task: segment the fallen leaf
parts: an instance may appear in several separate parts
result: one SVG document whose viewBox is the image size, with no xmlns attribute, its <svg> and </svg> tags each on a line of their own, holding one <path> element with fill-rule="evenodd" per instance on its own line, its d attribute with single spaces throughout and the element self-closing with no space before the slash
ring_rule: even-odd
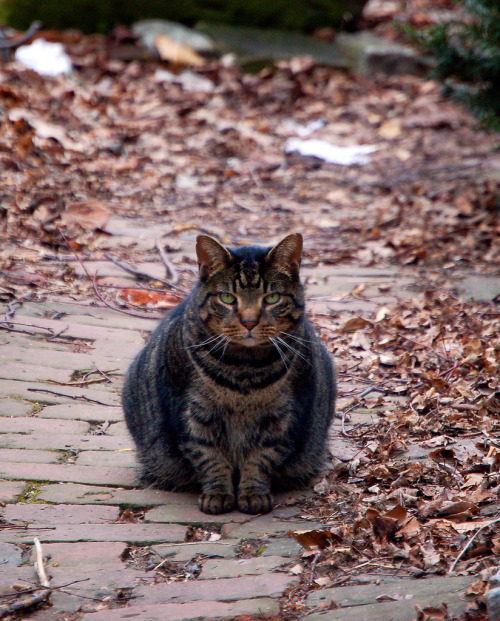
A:
<svg viewBox="0 0 500 621">
<path fill-rule="evenodd" d="M 334 535 L 330 530 L 305 530 L 303 531 L 289 531 L 289 535 L 293 537 L 301 546 L 308 550 L 315 549 L 324 549 L 330 546 L 334 542 L 340 542 L 341 538 L 337 535 Z"/>
<path fill-rule="evenodd" d="M 86 230 L 92 230 L 101 229 L 105 227 L 110 216 L 110 209 L 103 203 L 96 199 L 89 199 L 89 200 L 70 203 L 65 211 L 61 215 L 61 222 L 64 226 L 77 224 Z"/>
<path fill-rule="evenodd" d="M 400 135 L 402 130 L 401 122 L 396 119 L 389 119 L 383 123 L 380 127 L 378 131 L 379 136 L 383 138 L 388 140 L 392 140 Z"/>
<path fill-rule="evenodd" d="M 366 320 L 361 317 L 355 317 L 350 319 L 341 326 L 340 331 L 344 333 L 347 332 L 354 332 L 362 329 L 368 326 L 372 323 Z"/>
<path fill-rule="evenodd" d="M 175 306 L 183 300 L 180 297 L 173 294 L 139 289 L 123 288 L 118 293 L 117 298 L 120 300 L 131 303 L 137 306 L 149 307 L 161 309 L 167 309 Z"/>
<path fill-rule="evenodd" d="M 166 34 L 159 34 L 155 39 L 155 46 L 162 60 L 170 62 L 175 65 L 196 66 L 201 66 L 205 64 L 204 59 L 196 52 L 191 48 L 184 44 L 178 43 Z"/>
</svg>

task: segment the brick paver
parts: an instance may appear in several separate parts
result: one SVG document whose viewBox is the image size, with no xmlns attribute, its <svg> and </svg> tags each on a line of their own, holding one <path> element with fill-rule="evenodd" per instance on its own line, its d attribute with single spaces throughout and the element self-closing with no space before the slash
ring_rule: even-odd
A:
<svg viewBox="0 0 500 621">
<path fill-rule="evenodd" d="M 37 582 L 33 566 L 33 537 L 41 540 L 53 586 L 77 582 L 51 594 L 52 608 L 36 610 L 28 617 L 41 621 L 59 621 L 80 610 L 85 621 L 146 620 L 228 619 L 243 615 L 279 615 L 281 596 L 301 581 L 287 569 L 298 562 L 303 548 L 287 534 L 291 531 L 325 527 L 301 516 L 299 505 L 293 505 L 300 493 L 277 496 L 278 508 L 266 516 L 250 516 L 235 512 L 216 517 L 199 512 L 196 495 L 135 488 L 135 449 L 124 424 L 119 392 L 127 366 L 144 342 L 144 334 L 156 325 L 153 321 L 120 315 L 109 309 L 61 298 L 40 303 L 28 302 L 16 312 L 16 318 L 32 335 L 0 331 L 0 504 L 0 517 L 8 527 L 0 529 L 0 592 L 11 593 L 14 582 Z M 414 617 L 415 604 L 448 603 L 452 611 L 463 609 L 459 596 L 470 582 L 467 577 L 434 580 L 358 585 L 313 591 L 307 600 L 310 621 L 330 621 L 366 618 L 407 620 Z M 375 292 L 380 284 L 390 283 L 402 292 L 408 283 L 391 270 L 366 270 L 353 273 L 349 269 L 325 267 L 323 276 L 332 296 L 347 292 L 362 280 Z M 170 580 L 153 585 L 155 573 L 132 561 L 137 552 L 152 560 L 152 565 L 165 561 L 181 568 L 194 559 L 200 575 L 183 581 Z M 112 374 L 109 382 L 74 385 L 83 372 L 95 372 L 89 378 L 99 378 L 99 371 Z M 241 541 L 256 540 L 256 557 L 240 558 Z M 349 451 L 349 441 L 340 437 L 331 447 L 344 460 Z M 188 541 L 197 526 L 214 535 L 210 541 Z M 125 275 L 109 263 L 100 264 L 100 277 Z M 367 309 L 365 300 L 351 300 L 341 308 Z M 410 446 L 412 459 L 424 458 L 428 450 Z M 152 231 L 141 228 L 137 233 L 153 245 Z M 163 274 L 163 267 L 148 263 L 141 267 Z M 362 422 L 373 413 L 359 410 L 354 415 Z M 377 601 L 380 594 L 392 596 L 394 601 Z M 322 288 L 313 284 L 310 294 L 319 294 Z M 134 512 L 120 517 L 126 507 Z M 60 333 L 58 342 L 47 338 Z M 65 313 L 60 319 L 50 319 L 60 312 Z M 321 302 L 315 302 L 315 310 L 321 310 Z"/>
</svg>

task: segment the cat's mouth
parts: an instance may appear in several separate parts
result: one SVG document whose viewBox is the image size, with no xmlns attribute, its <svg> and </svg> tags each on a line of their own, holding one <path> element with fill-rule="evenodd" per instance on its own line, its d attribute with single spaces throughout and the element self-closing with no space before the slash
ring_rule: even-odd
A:
<svg viewBox="0 0 500 621">
<path fill-rule="evenodd" d="M 237 343 L 244 346 L 248 347 L 252 347 L 257 345 L 261 345 L 267 341 L 267 338 L 258 335 L 248 331 L 247 333 L 239 334 L 236 338 Z"/>
</svg>

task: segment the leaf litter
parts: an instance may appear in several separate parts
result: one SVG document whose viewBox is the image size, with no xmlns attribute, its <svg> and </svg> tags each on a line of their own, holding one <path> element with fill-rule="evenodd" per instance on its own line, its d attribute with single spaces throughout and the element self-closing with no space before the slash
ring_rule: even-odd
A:
<svg viewBox="0 0 500 621">
<path fill-rule="evenodd" d="M 482 132 L 466 112 L 443 99 L 438 83 L 412 76 L 366 78 L 291 60 L 249 76 L 235 65 L 210 60 L 190 71 L 205 87 L 187 88 L 184 79 L 159 79 L 165 63 L 119 60 L 101 36 L 61 35 L 76 72 L 70 77 L 43 78 L 8 61 L 1 66 L 0 101 L 8 116 L 0 131 L 0 167 L 3 179 L 0 212 L 0 299 L 10 306 L 1 327 L 12 330 L 17 302 L 61 297 L 95 299 L 95 288 L 110 306 L 152 317 L 180 301 L 195 279 L 196 264 L 184 247 L 191 245 L 197 230 L 210 233 L 225 243 L 263 243 L 300 229 L 307 239 L 303 266 L 310 271 L 309 284 L 319 280 L 324 266 L 395 268 L 415 281 L 413 298 L 401 297 L 391 284 L 379 284 L 377 294 L 361 281 L 326 310 L 311 298 L 312 319 L 337 362 L 340 388 L 339 411 L 344 423 L 333 424 L 332 467 L 317 484 L 314 497 L 303 505 L 304 513 L 326 524 L 323 530 L 292 534 L 307 551 L 294 570 L 304 581 L 282 610 L 292 618 L 302 612 L 307 591 L 389 573 L 412 577 L 469 573 L 485 579 L 500 551 L 500 435 L 500 317 L 498 296 L 492 301 L 461 300 L 456 293 L 465 272 L 497 277 L 500 264 L 498 182 L 490 172 L 499 166 L 495 137 Z M 364 166 L 337 166 L 284 151 L 285 143 L 297 135 L 296 127 L 308 127 L 307 136 L 340 146 L 377 145 Z M 155 280 L 156 271 L 82 277 L 78 263 L 112 266 L 107 254 L 129 267 L 163 262 L 154 240 L 162 230 L 166 277 Z M 444 607 L 417 612 L 421 619 L 448 618 Z M 468 595 L 472 602 L 484 592 L 484 581 Z M 175 268 L 180 286 L 175 290 L 167 261 Z M 138 230 L 152 230 L 151 241 L 141 240 Z"/>
</svg>

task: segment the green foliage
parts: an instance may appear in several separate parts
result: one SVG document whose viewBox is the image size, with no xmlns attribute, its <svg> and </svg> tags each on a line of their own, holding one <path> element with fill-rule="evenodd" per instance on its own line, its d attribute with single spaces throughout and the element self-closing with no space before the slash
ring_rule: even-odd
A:
<svg viewBox="0 0 500 621">
<path fill-rule="evenodd" d="M 435 26 L 417 35 L 417 40 L 436 56 L 435 76 L 444 80 L 448 91 L 463 101 L 471 105 L 477 115 L 492 129 L 500 130 L 500 0 L 457 0 L 465 7 L 467 18 L 463 23 L 456 21 Z"/>
<path fill-rule="evenodd" d="M 34 19 L 41 20 L 45 28 L 63 29 L 68 28 L 78 28 L 86 32 L 108 32 L 116 23 L 129 24 L 140 19 L 155 17 L 193 25 L 198 21 L 210 21 L 264 28 L 276 28 L 309 32 L 319 27 L 327 26 L 338 28 L 357 21 L 367 0 L 184 0 L 180 1 L 168 0 L 72 0 L 66 3 L 59 0 L 3 0 L 8 25 L 25 30 Z"/>
</svg>

